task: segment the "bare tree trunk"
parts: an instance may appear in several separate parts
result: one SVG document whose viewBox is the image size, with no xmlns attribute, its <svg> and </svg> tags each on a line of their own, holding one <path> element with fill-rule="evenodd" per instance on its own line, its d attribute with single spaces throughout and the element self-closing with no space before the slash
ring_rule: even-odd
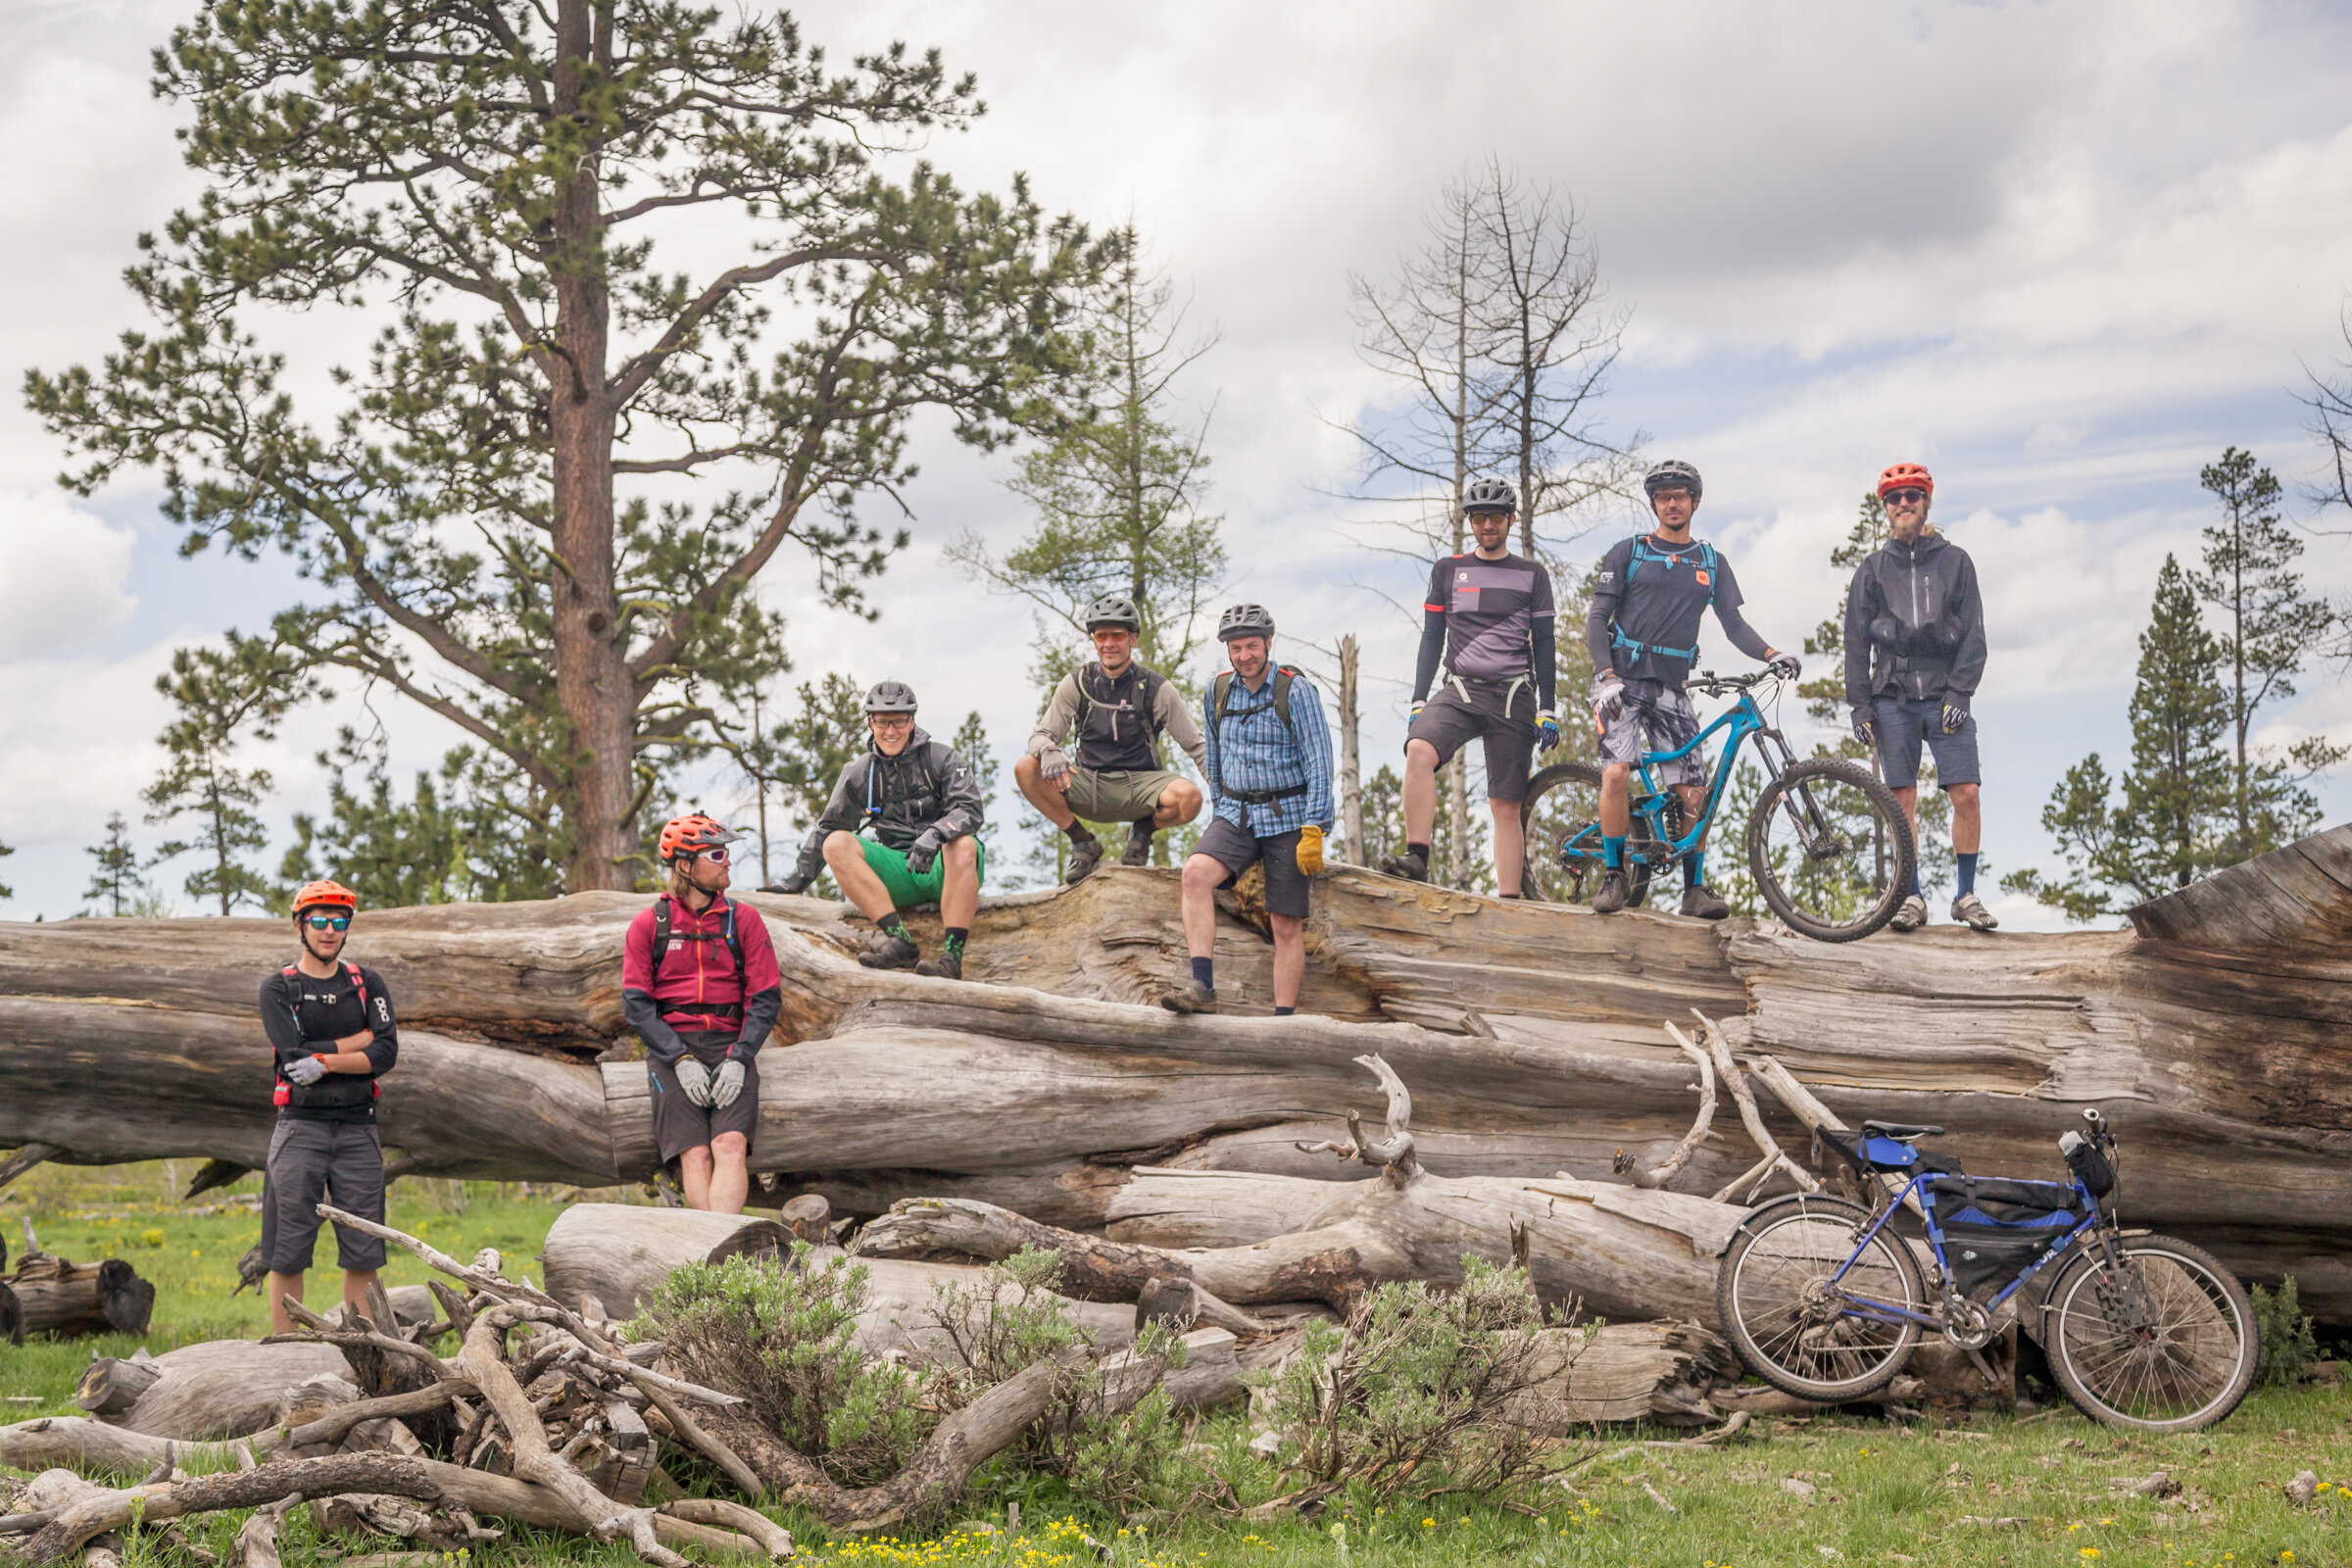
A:
<svg viewBox="0 0 2352 1568">
<path fill-rule="evenodd" d="M 1358 865 L 1369 865 L 1364 844 L 1359 738 L 1359 674 L 1360 645 L 1354 633 L 1348 633 L 1339 638 L 1340 781 L 1340 815 L 1345 842 L 1342 853 L 1347 861 Z"/>
</svg>

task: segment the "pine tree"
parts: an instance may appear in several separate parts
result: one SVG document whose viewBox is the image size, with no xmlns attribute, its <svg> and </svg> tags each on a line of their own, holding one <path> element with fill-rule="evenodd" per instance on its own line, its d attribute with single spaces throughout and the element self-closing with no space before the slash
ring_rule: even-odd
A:
<svg viewBox="0 0 2352 1568">
<path fill-rule="evenodd" d="M 991 748 L 981 713 L 976 710 L 970 711 L 948 743 L 971 767 L 984 804 L 984 821 L 978 835 L 983 845 L 993 852 L 997 849 L 995 806 L 1001 775 L 1001 766 Z"/>
<path fill-rule="evenodd" d="M 96 862 L 92 877 L 82 896 L 104 902 L 111 917 L 122 917 L 126 902 L 134 902 L 143 890 L 139 875 L 139 856 L 127 841 L 127 821 L 120 811 L 109 814 L 106 838 L 98 845 L 85 847 L 84 853 Z"/>
<path fill-rule="evenodd" d="M 2201 485 L 2218 500 L 2224 520 L 2204 529 L 2203 568 L 2190 577 L 2198 599 L 2220 612 L 2219 649 L 2229 673 L 2233 822 L 2224 853 L 2230 863 L 2264 853 L 2298 835 L 2317 819 L 2317 803 L 2299 779 L 2333 766 L 2352 752 L 2313 736 L 2282 757 L 2266 757 L 2250 746 L 2249 735 L 2262 709 L 2296 695 L 2295 679 L 2309 652 L 2326 642 L 2335 615 L 2327 601 L 2306 594 L 2293 565 L 2304 546 L 2279 516 L 2280 484 L 2251 454 L 2232 446 L 2200 472 Z"/>
<path fill-rule="evenodd" d="M 166 767 L 142 793 L 151 825 L 195 818 L 196 834 L 160 845 L 150 863 L 160 863 L 196 851 L 208 858 L 182 884 L 190 897 L 217 901 L 224 917 L 240 903 L 265 904 L 272 890 L 270 880 L 246 864 L 244 857 L 267 846 L 267 833 L 254 809 L 273 784 L 267 769 L 236 767 L 232 757 L 243 740 L 271 740 L 286 710 L 308 693 L 303 674 L 278 649 L 231 634 L 225 648 L 176 649 L 170 672 L 157 678 L 156 689 L 171 699 L 178 714 L 158 737 L 167 754 Z"/>
<path fill-rule="evenodd" d="M 395 791 L 383 739 L 364 741 L 346 726 L 333 753 L 318 758 L 331 771 L 327 814 L 297 813 L 293 819 L 294 841 L 280 861 L 279 882 L 285 891 L 318 877 L 331 877 L 355 890 L 364 906 L 404 906 L 459 902 L 494 902 L 554 897 L 562 892 L 561 865 L 546 853 L 547 820 L 525 804 L 507 804 L 470 747 L 448 752 L 437 770 L 417 769 L 406 801 Z"/>
<path fill-rule="evenodd" d="M 2132 766 L 2121 779 L 2121 802 L 2098 753 L 2077 764 L 2054 789 L 2040 819 L 2070 863 L 2065 880 L 2049 879 L 2031 867 L 2003 879 L 2004 889 L 2028 894 L 2077 920 L 2089 920 L 2184 886 L 2231 857 L 2216 851 L 2227 843 L 2235 793 L 2225 746 L 2230 722 L 2230 700 L 2220 676 L 2224 650 L 2203 625 L 2189 576 L 2169 554 L 2158 578 L 2149 625 L 2141 635 L 2137 679 L 2130 710 L 2132 737 Z"/>
<path fill-rule="evenodd" d="M 16 853 L 14 847 L 0 842 L 0 858 L 5 858 Z M 14 898 L 13 888 L 0 884 L 0 900 Z"/>
</svg>

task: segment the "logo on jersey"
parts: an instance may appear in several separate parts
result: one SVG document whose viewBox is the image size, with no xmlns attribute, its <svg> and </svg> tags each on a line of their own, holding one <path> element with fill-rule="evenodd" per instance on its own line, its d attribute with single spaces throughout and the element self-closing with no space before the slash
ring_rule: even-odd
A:
<svg viewBox="0 0 2352 1568">
<path fill-rule="evenodd" d="M 1694 572 L 1694 579 L 1696 584 L 1703 587 L 1709 585 L 1709 574 L 1703 569 L 1699 569 Z"/>
</svg>

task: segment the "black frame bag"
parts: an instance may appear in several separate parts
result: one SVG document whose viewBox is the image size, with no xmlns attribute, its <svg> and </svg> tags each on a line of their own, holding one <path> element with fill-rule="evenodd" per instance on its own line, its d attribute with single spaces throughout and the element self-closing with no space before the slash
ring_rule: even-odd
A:
<svg viewBox="0 0 2352 1568">
<path fill-rule="evenodd" d="M 2061 1183 L 1957 1176 L 1936 1178 L 1927 1185 L 1955 1289 L 1973 1298 L 1987 1300 L 2067 1239 L 2085 1217 L 2073 1187 Z"/>
</svg>

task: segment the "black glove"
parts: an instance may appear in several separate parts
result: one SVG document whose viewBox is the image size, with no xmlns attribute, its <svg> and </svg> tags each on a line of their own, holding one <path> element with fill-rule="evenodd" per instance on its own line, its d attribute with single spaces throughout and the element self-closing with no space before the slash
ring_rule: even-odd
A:
<svg viewBox="0 0 2352 1568">
<path fill-rule="evenodd" d="M 1864 744 L 1875 746 L 1875 720 L 1865 709 L 1856 708 L 1851 710 L 1851 729 L 1856 738 Z"/>
<path fill-rule="evenodd" d="M 908 871 L 917 876 L 928 874 L 943 845 L 943 840 L 935 827 L 923 832 L 906 852 L 906 859 Z"/>
<path fill-rule="evenodd" d="M 761 892 L 770 892 L 797 896 L 805 893 L 811 879 L 796 872 L 777 883 L 760 889 Z"/>
<path fill-rule="evenodd" d="M 1942 732 L 1948 735 L 1956 733 L 1966 724 L 1969 714 L 1966 697 L 1948 693 L 1940 714 Z"/>
<path fill-rule="evenodd" d="M 1797 681 L 1802 671 L 1796 656 L 1786 653 L 1776 653 L 1767 662 L 1767 671 L 1789 681 Z"/>
</svg>

